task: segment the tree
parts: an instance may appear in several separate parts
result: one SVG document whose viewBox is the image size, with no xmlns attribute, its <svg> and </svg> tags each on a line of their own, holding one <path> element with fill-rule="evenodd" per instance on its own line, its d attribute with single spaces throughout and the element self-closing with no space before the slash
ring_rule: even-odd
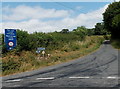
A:
<svg viewBox="0 0 120 89">
<path fill-rule="evenodd" d="M 62 29 L 61 33 L 68 33 L 69 31 L 69 29 Z"/>
<path fill-rule="evenodd" d="M 95 26 L 95 33 L 96 35 L 100 35 L 101 33 L 101 29 L 102 31 L 103 27 L 102 23 L 97 23 Z"/>
<path fill-rule="evenodd" d="M 37 42 L 38 44 L 38 39 L 36 35 L 37 34 L 30 34 L 28 35 L 29 41 L 29 45 L 28 46 L 29 50 L 32 50 L 37 48 L 38 46 Z"/>
<path fill-rule="evenodd" d="M 103 14 L 103 16 L 104 20 L 103 20 L 105 24 L 105 28 L 109 31 L 110 31 L 113 39 L 117 39 L 120 38 L 120 35 L 118 34 L 120 30 L 119 28 L 120 24 L 119 26 L 120 22 L 120 2 L 115 2 L 111 4 L 110 4 L 106 10 Z"/>
<path fill-rule="evenodd" d="M 1 44 L 2 42 L 2 52 L 3 54 L 7 52 L 6 46 L 4 40 L 4 34 L 2 34 L 2 38 L 1 38 L 2 40 Z"/>
<path fill-rule="evenodd" d="M 88 29 L 83 26 L 79 27 L 76 28 L 78 29 L 75 29 L 72 31 L 82 39 L 84 39 L 87 34 L 88 36 Z"/>
<path fill-rule="evenodd" d="M 112 23 L 112 27 L 116 29 L 116 30 L 120 29 L 117 27 L 120 26 L 120 14 L 118 15 L 116 15 L 113 19 Z"/>
<path fill-rule="evenodd" d="M 97 35 L 106 35 L 108 33 L 104 27 L 104 23 L 102 22 L 103 23 L 98 23 L 95 25 L 94 34 Z"/>
<path fill-rule="evenodd" d="M 95 34 L 94 30 L 96 29 L 94 28 L 90 28 L 92 29 L 87 29 L 88 31 L 87 35 L 90 36 Z"/>
<path fill-rule="evenodd" d="M 29 46 L 30 41 L 29 37 L 29 33 L 28 35 L 27 31 L 17 30 L 17 49 L 20 51 L 25 50 L 29 50 L 30 49 Z"/>
</svg>

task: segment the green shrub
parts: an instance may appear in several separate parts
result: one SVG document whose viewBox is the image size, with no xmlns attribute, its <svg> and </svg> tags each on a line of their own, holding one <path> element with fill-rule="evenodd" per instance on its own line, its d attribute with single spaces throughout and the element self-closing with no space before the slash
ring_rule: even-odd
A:
<svg viewBox="0 0 120 89">
<path fill-rule="evenodd" d="M 11 59 L 12 60 L 10 60 L 7 62 L 3 62 L 2 65 L 2 71 L 4 72 L 5 71 L 18 70 L 20 69 L 18 68 L 22 65 L 18 62 L 16 62 Z"/>
<path fill-rule="evenodd" d="M 116 39 L 112 40 L 112 46 L 118 49 L 120 49 L 120 40 L 114 40 Z"/>
<path fill-rule="evenodd" d="M 73 45 L 70 45 L 71 50 L 74 51 L 79 50 L 80 49 L 80 45 L 75 44 L 71 44 Z"/>
</svg>

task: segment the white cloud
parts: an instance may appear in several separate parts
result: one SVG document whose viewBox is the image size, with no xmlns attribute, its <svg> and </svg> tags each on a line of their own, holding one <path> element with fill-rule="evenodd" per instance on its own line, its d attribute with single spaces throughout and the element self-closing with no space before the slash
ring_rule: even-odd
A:
<svg viewBox="0 0 120 89">
<path fill-rule="evenodd" d="M 23 5 L 19 5 L 21 6 L 17 6 L 16 8 L 9 8 L 8 10 L 8 7 L 4 7 L 3 10 L 4 14 L 5 13 L 9 13 L 11 10 L 11 12 L 8 16 L 8 14 L 7 15 L 3 15 L 3 20 L 17 21 L 21 20 L 30 19 L 39 19 L 50 18 L 54 18 L 65 17 L 69 15 L 69 11 L 61 10 L 50 9 L 46 9 L 36 6 L 37 7 L 32 7 Z"/>
<path fill-rule="evenodd" d="M 32 20 L 21 22 L 15 23 L 17 22 L 7 22 L 3 23 L 3 28 L 1 29 L 9 29 L 7 28 L 12 29 L 20 29 L 28 31 L 29 33 L 37 31 L 38 32 L 51 32 L 57 30 L 55 29 L 59 29 L 58 28 L 54 26 L 47 23 L 48 22 L 43 22 L 39 20 L 35 19 L 32 19 Z"/>
<path fill-rule="evenodd" d="M 50 23 L 53 24 L 58 27 L 65 28 L 70 28 L 68 29 L 72 28 L 72 29 L 78 26 L 83 26 L 81 25 L 88 27 L 94 27 L 95 24 L 102 21 L 103 18 L 102 13 L 104 12 L 108 5 L 105 5 L 105 6 L 97 10 L 90 12 L 89 12 L 85 14 L 81 13 L 83 14 L 79 14 L 77 17 L 72 18 L 68 17 L 63 19 L 59 21 L 53 22 L 53 21 L 49 23 L 50 25 Z"/>
<path fill-rule="evenodd" d="M 48 32 L 59 31 L 63 29 L 64 28 L 73 29 L 79 26 L 93 27 L 96 23 L 101 22 L 103 18 L 102 13 L 104 12 L 108 5 L 103 6 L 105 7 L 100 8 L 97 10 L 86 13 L 79 14 L 78 16 L 70 18 L 70 17 L 67 15 L 71 13 L 69 11 L 61 10 L 50 9 L 48 10 L 49 9 L 44 9 L 39 7 L 35 7 L 31 8 L 26 6 L 21 6 L 24 7 L 28 7 L 25 10 L 29 11 L 27 14 L 25 11 L 25 13 L 21 15 L 23 16 L 18 15 L 21 16 L 17 19 L 16 17 L 14 20 L 19 20 L 20 18 L 23 19 L 27 17 L 27 15 L 30 19 L 30 20 L 18 22 L 12 21 L 7 22 L 3 22 L 3 28 L 1 29 L 9 28 L 22 29 L 27 31 L 31 33 L 32 32 L 36 32 L 34 31 L 41 32 Z M 65 17 L 58 20 L 43 21 L 40 19 L 37 18 L 46 18 L 46 17 L 50 18 Z M 39 13 L 39 15 L 34 14 L 30 15 L 28 14 L 35 12 L 33 13 L 38 13 L 40 9 L 47 13 L 48 14 L 44 14 L 44 16 L 40 11 L 41 15 Z M 19 7 L 17 7 L 18 9 L 15 9 L 12 11 L 17 13 L 17 14 L 23 11 L 21 10 L 19 10 Z M 10 15 L 12 16 L 8 16 L 6 17 L 11 17 L 13 16 L 14 18 L 14 15 Z M 55 14 L 53 17 L 52 14 L 55 13 Z M 10 20 L 12 19 L 7 18 Z M 29 12 L 32 11 L 34 12 Z"/>
</svg>

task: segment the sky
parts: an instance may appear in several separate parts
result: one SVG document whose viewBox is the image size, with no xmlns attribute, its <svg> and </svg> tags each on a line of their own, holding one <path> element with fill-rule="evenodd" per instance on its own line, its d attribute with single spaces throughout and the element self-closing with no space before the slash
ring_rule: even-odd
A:
<svg viewBox="0 0 120 89">
<path fill-rule="evenodd" d="M 4 29 L 19 29 L 27 31 L 30 33 L 37 32 L 49 32 L 60 31 L 67 28 L 67 29 L 72 30 L 80 26 L 84 26 L 88 28 L 93 28 L 97 22 L 102 22 L 103 18 L 102 14 L 108 6 L 111 3 L 109 2 L 3 2 L 2 5 L 2 20 L 0 23 L 1 26 L 2 24 L 2 27 L 0 31 L 0 33 L 3 33 Z"/>
</svg>

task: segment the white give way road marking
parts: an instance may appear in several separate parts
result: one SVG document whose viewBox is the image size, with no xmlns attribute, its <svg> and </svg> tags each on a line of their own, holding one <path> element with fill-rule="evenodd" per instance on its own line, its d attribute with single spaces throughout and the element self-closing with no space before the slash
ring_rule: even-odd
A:
<svg viewBox="0 0 120 89">
<path fill-rule="evenodd" d="M 119 79 L 120 77 L 114 76 L 102 77 L 92 77 L 86 76 L 82 77 L 84 76 L 80 76 L 78 77 L 69 77 L 69 79 L 84 79 L 97 78 L 101 78 L 114 79 Z M 54 77 L 45 77 L 47 78 L 43 77 L 45 78 L 36 78 L 36 80 L 52 80 L 56 78 Z M 15 79 L 13 80 L 8 80 L 4 82 L 19 82 L 24 79 Z"/>
<path fill-rule="evenodd" d="M 50 77 L 46 78 L 36 78 L 36 80 L 52 80 L 56 78 L 53 77 Z"/>
<path fill-rule="evenodd" d="M 119 77 L 115 76 L 102 77 L 95 77 L 83 76 L 85 77 L 80 76 L 82 77 L 68 77 L 71 79 L 85 79 L 94 78 L 98 78 L 96 79 L 101 78 L 114 79 L 119 79 Z"/>
<path fill-rule="evenodd" d="M 91 78 L 87 76 L 85 77 L 68 77 L 71 79 L 86 79 Z"/>
<path fill-rule="evenodd" d="M 15 79 L 13 80 L 8 80 L 4 82 L 18 82 L 22 80 L 23 79 Z"/>
</svg>

